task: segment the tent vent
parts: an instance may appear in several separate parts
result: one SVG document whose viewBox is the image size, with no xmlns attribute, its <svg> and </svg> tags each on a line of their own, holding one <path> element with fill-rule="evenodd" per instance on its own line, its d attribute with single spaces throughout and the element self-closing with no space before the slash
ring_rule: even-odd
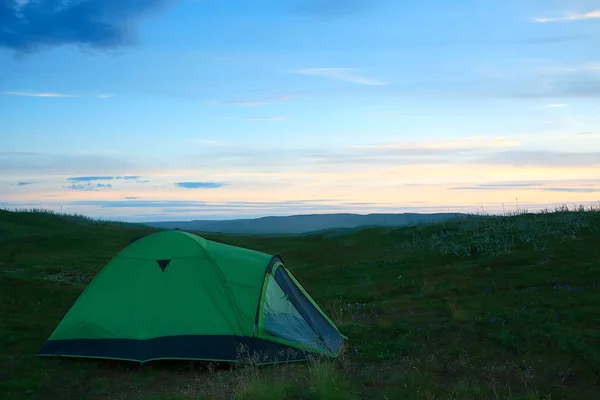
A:
<svg viewBox="0 0 600 400">
<path fill-rule="evenodd" d="M 166 259 L 168 260 L 157 260 L 157 262 L 159 266 L 163 272 L 171 261 L 171 259 Z"/>
</svg>

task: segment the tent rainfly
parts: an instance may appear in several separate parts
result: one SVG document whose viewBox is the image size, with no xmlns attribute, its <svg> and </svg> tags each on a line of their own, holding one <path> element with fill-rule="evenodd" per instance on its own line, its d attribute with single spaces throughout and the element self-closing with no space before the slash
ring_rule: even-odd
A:
<svg viewBox="0 0 600 400">
<path fill-rule="evenodd" d="M 346 339 L 285 266 L 280 256 L 214 242 L 184 231 L 170 230 L 151 234 L 134 241 L 113 257 L 86 288 L 38 352 L 38 356 L 54 356 L 126 360 L 138 362 L 166 359 L 236 362 L 245 357 L 252 357 L 262 364 L 305 360 L 315 355 L 337 357 Z"/>
</svg>

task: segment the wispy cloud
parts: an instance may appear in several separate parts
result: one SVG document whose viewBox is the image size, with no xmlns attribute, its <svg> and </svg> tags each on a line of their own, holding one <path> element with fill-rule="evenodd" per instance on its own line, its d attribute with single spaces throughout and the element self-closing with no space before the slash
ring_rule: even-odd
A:
<svg viewBox="0 0 600 400">
<path fill-rule="evenodd" d="M 402 165 L 455 165 L 477 160 L 485 155 L 518 146 L 521 142 L 509 137 L 483 137 L 477 136 L 448 140 L 381 143 L 376 142 L 335 147 L 328 147 L 313 145 L 296 146 L 292 148 L 279 148 L 272 146 L 262 146 L 232 145 L 220 148 L 199 148 L 197 153 L 192 155 L 185 161 L 190 169 L 210 169 L 217 171 L 215 176 L 222 176 L 233 171 L 240 176 L 254 176 L 258 173 L 262 177 L 285 174 L 293 174 L 301 180 L 315 176 L 317 169 L 325 169 L 331 173 L 348 173 L 352 170 L 361 169 L 368 175 L 367 168 L 377 169 Z"/>
<path fill-rule="evenodd" d="M 149 181 L 141 181 L 142 176 L 132 175 L 130 176 L 89 176 L 73 177 L 67 178 L 68 181 L 75 182 L 84 182 L 101 181 L 114 180 L 135 181 L 141 183 L 145 183 Z"/>
<path fill-rule="evenodd" d="M 11 91 L 4 91 L 0 93 L 0 94 L 14 96 L 30 97 L 49 98 L 79 98 L 86 97 L 79 95 L 62 93 L 58 92 L 33 92 Z M 106 99 L 116 97 L 116 95 L 112 94 L 101 94 L 93 97 L 102 99 Z"/>
<path fill-rule="evenodd" d="M 30 181 L 22 181 L 15 184 L 18 186 L 26 186 L 31 185 L 34 183 Z"/>
<path fill-rule="evenodd" d="M 214 182 L 178 182 L 174 184 L 178 187 L 189 189 L 202 189 L 219 188 L 225 186 L 225 184 L 224 183 Z"/>
<path fill-rule="evenodd" d="M 124 199 L 129 200 L 136 200 L 142 198 L 139 196 L 125 196 Z"/>
<path fill-rule="evenodd" d="M 280 96 L 267 97 L 255 99 L 236 100 L 228 101 L 212 101 L 206 103 L 208 104 L 220 105 L 243 106 L 261 106 L 273 104 L 280 104 L 285 102 L 285 101 L 295 97 L 290 95 L 286 95 Z"/>
<path fill-rule="evenodd" d="M 515 182 L 511 183 L 497 183 L 483 184 L 479 184 L 468 186 L 460 186 L 448 188 L 451 190 L 504 190 L 515 189 L 532 188 L 536 188 L 542 186 L 542 183 L 534 183 Z"/>
<path fill-rule="evenodd" d="M 477 163 L 489 165 L 498 165 L 518 167 L 541 167 L 564 168 L 591 167 L 600 166 L 600 152 L 571 152 L 549 151 L 504 151 L 486 156 L 479 159 Z"/>
<path fill-rule="evenodd" d="M 72 190 L 81 191 L 98 191 L 104 189 L 108 189 L 112 188 L 112 184 L 94 184 L 90 182 L 85 182 L 87 183 L 75 183 L 63 186 L 64 188 Z"/>
<path fill-rule="evenodd" d="M 577 21 L 581 20 L 600 19 L 600 10 L 594 10 L 589 12 L 579 13 L 574 13 L 568 14 L 558 17 L 539 17 L 533 18 L 533 22 L 534 21 L 538 23 L 559 22 Z"/>
<path fill-rule="evenodd" d="M 82 177 L 71 177 L 67 179 L 68 181 L 77 182 L 88 182 L 95 181 L 108 180 L 112 180 L 115 178 L 112 176 L 84 176 Z"/>
<path fill-rule="evenodd" d="M 70 206 L 98 207 L 108 209 L 121 208 L 160 209 L 162 214 L 157 214 L 159 220 L 167 214 L 188 214 L 193 213 L 197 219 L 198 214 L 208 216 L 215 213 L 222 213 L 237 216 L 257 213 L 254 216 L 264 216 L 265 212 L 271 215 L 288 215 L 298 213 L 319 211 L 328 212 L 345 212 L 349 211 L 364 212 L 386 211 L 391 212 L 446 212 L 449 207 L 452 211 L 465 210 L 472 206 L 449 206 L 445 205 L 433 206 L 418 203 L 398 204 L 387 202 L 362 202 L 338 200 L 300 200 L 276 201 L 239 201 L 213 202 L 174 200 L 132 200 L 126 201 L 110 200 L 106 201 L 98 200 L 91 200 L 73 201 L 66 204 Z"/>
<path fill-rule="evenodd" d="M 7 95 L 17 96 L 32 97 L 56 98 L 71 98 L 78 97 L 80 96 L 74 95 L 55 92 L 29 92 L 7 91 L 3 91 L 2 94 Z"/>
<path fill-rule="evenodd" d="M 561 188 L 555 187 L 551 187 L 553 188 L 541 188 L 540 190 L 546 191 L 557 192 L 579 193 L 593 193 L 600 192 L 600 187 L 598 188 L 579 188 L 559 187 Z"/>
<path fill-rule="evenodd" d="M 134 44 L 136 40 L 136 30 L 131 28 L 138 25 L 137 22 L 150 14 L 164 10 L 166 6 L 173 4 L 174 0 L 122 0 L 118 1 L 98 0 L 76 1 L 20 1 L 19 7 L 14 7 L 14 2 L 3 0 L 0 4 L 0 15 L 3 32 L 0 36 L 0 47 L 5 47 L 22 53 L 36 51 L 44 48 L 57 47 L 70 44 L 87 46 L 97 48 L 111 48 Z"/>
<path fill-rule="evenodd" d="M 517 190 L 522 191 L 526 190 L 554 192 L 579 193 L 591 193 L 600 192 L 600 187 L 543 187 L 541 183 L 513 183 L 511 184 L 481 184 L 466 186 L 450 187 L 449 190 L 476 191 L 500 191 Z"/>
<path fill-rule="evenodd" d="M 350 148 L 357 149 L 392 149 L 421 150 L 425 151 L 430 150 L 467 150 L 474 149 L 497 148 L 517 146 L 521 143 L 513 139 L 502 137 L 493 137 L 476 136 L 472 137 L 460 138 L 451 140 L 415 143 L 394 143 L 374 145 L 360 145 L 350 146 Z"/>
<path fill-rule="evenodd" d="M 365 85 L 377 85 L 375 86 L 385 85 L 386 83 L 380 80 L 366 77 L 360 74 L 361 70 L 354 68 L 305 68 L 291 71 L 291 73 L 295 74 L 319 77 L 334 80 Z"/>
</svg>

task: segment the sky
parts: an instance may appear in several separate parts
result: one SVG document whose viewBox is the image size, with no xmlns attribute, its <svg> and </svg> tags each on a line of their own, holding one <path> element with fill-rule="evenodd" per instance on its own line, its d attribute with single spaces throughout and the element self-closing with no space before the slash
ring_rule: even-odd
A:
<svg viewBox="0 0 600 400">
<path fill-rule="evenodd" d="M 339 212 L 488 212 L 519 207 L 533 210 L 561 204 L 599 204 L 600 191 L 600 1 L 585 0 L 285 0 L 0 0 L 0 208 L 39 208 L 128 221 L 219 219 Z"/>
</svg>

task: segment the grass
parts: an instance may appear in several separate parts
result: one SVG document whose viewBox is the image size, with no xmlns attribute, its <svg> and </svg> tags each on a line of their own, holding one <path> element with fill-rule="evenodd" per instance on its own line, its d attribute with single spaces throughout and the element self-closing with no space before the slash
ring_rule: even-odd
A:
<svg viewBox="0 0 600 400">
<path fill-rule="evenodd" d="M 147 227 L 30 210 L 25 212 L 0 211 L 0 399 L 138 399 L 142 400 L 283 399 L 595 399 L 600 391 L 600 217 L 599 209 L 561 208 L 552 211 L 474 218 L 395 229 L 367 229 L 333 237 L 320 234 L 290 237 L 230 237 L 212 234 L 209 239 L 283 255 L 287 265 L 349 338 L 345 354 L 339 360 L 261 367 L 246 362 L 234 368 L 200 363 L 159 363 L 139 364 L 83 360 L 44 359 L 33 356 L 90 280 L 114 254 L 127 245 L 130 239 L 156 230 Z"/>
</svg>

